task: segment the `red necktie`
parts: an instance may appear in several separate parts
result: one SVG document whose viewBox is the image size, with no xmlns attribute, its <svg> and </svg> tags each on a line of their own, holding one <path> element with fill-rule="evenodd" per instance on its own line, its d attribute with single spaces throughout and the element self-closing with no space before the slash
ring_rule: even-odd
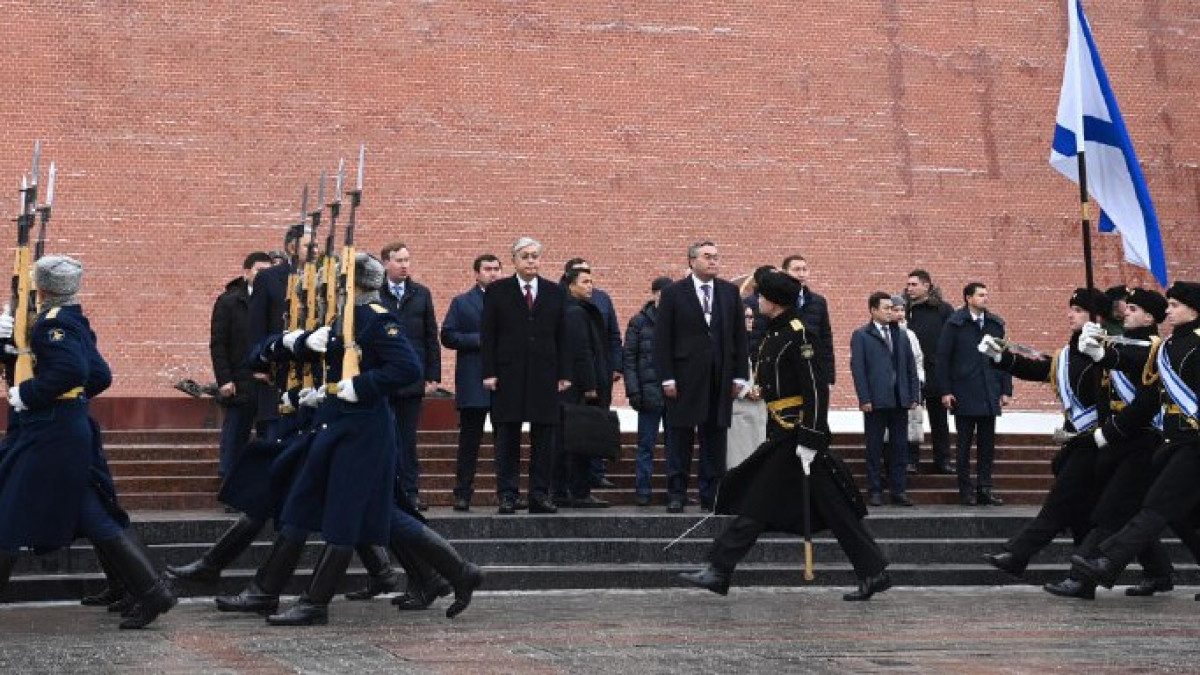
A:
<svg viewBox="0 0 1200 675">
<path fill-rule="evenodd" d="M 525 286 L 525 292 L 524 294 L 527 306 L 530 311 L 533 309 L 534 299 L 531 290 L 531 284 L 527 283 L 523 286 Z"/>
</svg>

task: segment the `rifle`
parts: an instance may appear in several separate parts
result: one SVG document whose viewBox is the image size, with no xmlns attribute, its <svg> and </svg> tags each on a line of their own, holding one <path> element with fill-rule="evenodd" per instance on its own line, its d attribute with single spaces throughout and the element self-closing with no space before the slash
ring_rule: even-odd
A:
<svg viewBox="0 0 1200 675">
<path fill-rule="evenodd" d="M 35 310 L 36 304 L 31 287 L 33 259 L 30 254 L 29 246 L 30 232 L 37 215 L 37 198 L 38 166 L 40 158 L 40 140 L 35 145 L 32 167 L 32 181 L 28 182 L 22 177 L 20 213 L 17 218 L 17 242 L 12 283 L 12 295 L 11 304 L 14 320 L 13 341 L 17 354 L 13 374 L 14 387 L 33 377 L 33 360 L 30 343 L 31 316 Z"/>
<path fill-rule="evenodd" d="M 301 324 L 303 309 L 300 305 L 301 299 L 297 288 L 300 278 L 299 271 L 299 242 L 302 238 L 302 234 L 295 239 L 295 243 L 289 246 L 292 240 L 291 233 L 296 226 L 290 226 L 285 241 L 285 251 L 289 256 L 290 273 L 287 283 L 285 299 L 285 312 L 284 322 L 287 332 L 298 330 Z M 300 385 L 300 378 L 296 367 L 289 366 L 287 380 L 283 391 L 289 391 Z M 307 183 L 303 188 L 300 215 L 302 220 L 298 226 L 302 232 L 307 215 L 308 193 Z M 289 414 L 295 411 L 291 404 L 281 404 L 279 410 L 281 414 Z"/>
<path fill-rule="evenodd" d="M 354 235 L 357 209 L 361 202 L 363 186 L 363 168 L 365 156 L 365 143 L 360 148 L 356 188 L 347 192 L 350 199 L 350 211 L 346 230 L 342 256 L 344 270 L 344 291 L 341 302 L 342 334 L 344 349 L 341 376 L 342 380 L 353 378 L 359 374 L 359 351 L 355 340 L 354 303 L 356 276 L 356 256 L 354 248 Z M 327 392 L 334 395 L 338 393 L 338 382 L 331 382 L 326 385 Z"/>
<path fill-rule="evenodd" d="M 324 258 L 322 268 L 325 290 L 324 314 L 321 323 L 325 326 L 332 326 L 338 315 L 338 282 L 337 257 L 334 251 L 336 244 L 335 238 L 337 221 L 340 211 L 342 190 L 344 181 L 344 158 L 339 164 L 333 200 L 330 204 L 330 226 L 324 249 Z"/>
<path fill-rule="evenodd" d="M 316 238 L 320 220 L 324 209 L 324 189 L 327 176 L 322 172 L 318 188 L 317 208 L 308 214 L 311 219 L 312 227 L 306 253 L 303 273 L 305 297 L 303 304 L 303 319 L 300 323 L 306 331 L 316 330 L 317 324 L 317 303 Z M 305 363 L 302 368 L 302 387 L 311 389 L 313 385 L 313 374 L 311 364 Z"/>
</svg>

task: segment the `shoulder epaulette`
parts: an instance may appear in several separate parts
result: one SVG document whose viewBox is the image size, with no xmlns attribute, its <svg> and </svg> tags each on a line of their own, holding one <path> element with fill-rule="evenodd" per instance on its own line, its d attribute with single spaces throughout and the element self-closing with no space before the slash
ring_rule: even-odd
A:
<svg viewBox="0 0 1200 675">
<path fill-rule="evenodd" d="M 47 312 L 45 316 L 46 319 L 55 319 L 61 308 L 62 307 L 54 307 Z"/>
<path fill-rule="evenodd" d="M 793 319 L 788 323 L 794 332 L 804 332 L 804 327 L 802 321 L 798 319 Z"/>
</svg>

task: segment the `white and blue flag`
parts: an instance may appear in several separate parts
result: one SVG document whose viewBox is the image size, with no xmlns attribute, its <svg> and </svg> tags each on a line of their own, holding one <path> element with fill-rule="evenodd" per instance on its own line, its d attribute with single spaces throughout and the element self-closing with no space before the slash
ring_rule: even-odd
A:
<svg viewBox="0 0 1200 675">
<path fill-rule="evenodd" d="M 1050 159 L 1050 166 L 1078 185 L 1079 180 L 1077 152 L 1085 149 L 1087 191 L 1102 210 L 1098 229 L 1102 232 L 1119 232 L 1123 241 L 1125 260 L 1149 270 L 1163 287 L 1168 285 L 1167 266 L 1157 219 L 1145 181 L 1083 10 L 1078 0 L 1067 0 L 1070 30 L 1063 80 Z"/>
</svg>

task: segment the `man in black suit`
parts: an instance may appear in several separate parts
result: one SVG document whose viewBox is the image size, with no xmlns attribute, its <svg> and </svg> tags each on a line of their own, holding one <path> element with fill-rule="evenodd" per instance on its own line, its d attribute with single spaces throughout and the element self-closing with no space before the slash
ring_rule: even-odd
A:
<svg viewBox="0 0 1200 675">
<path fill-rule="evenodd" d="M 557 393 L 570 387 L 564 314 L 565 293 L 556 283 L 537 275 L 543 246 L 531 237 L 521 237 L 511 248 L 516 275 L 492 282 L 485 295 L 481 331 L 481 348 L 484 388 L 493 392 L 491 415 L 495 431 L 495 457 L 499 514 L 515 513 L 519 490 L 520 432 L 522 422 L 530 422 L 529 509 L 531 513 L 553 513 L 557 511 L 549 497 L 553 468 L 554 431 L 559 419 Z"/>
<path fill-rule="evenodd" d="M 832 333 L 827 301 L 822 295 L 814 293 L 807 284 L 810 272 L 809 265 L 803 256 L 796 254 L 785 257 L 780 269 L 801 283 L 801 291 L 797 303 L 801 320 L 814 344 L 817 357 L 816 361 L 821 369 L 825 386 L 832 387 L 835 383 L 836 375 Z"/>
<path fill-rule="evenodd" d="M 733 284 L 716 278 L 719 271 L 719 255 L 714 242 L 704 241 L 688 247 L 688 260 L 692 274 L 662 290 L 654 341 L 654 353 L 666 398 L 668 421 L 672 428 L 667 455 L 668 493 L 668 513 L 679 513 L 684 509 L 696 429 L 700 430 L 699 494 L 702 508 L 711 509 L 719 482 L 724 473 L 727 433 L 731 422 L 733 397 L 748 384 L 748 347 L 738 290 Z"/>
<path fill-rule="evenodd" d="M 385 283 L 380 290 L 380 302 L 400 318 L 400 324 L 424 368 L 425 383 L 418 381 L 400 389 L 390 400 L 395 417 L 397 436 L 397 458 L 396 469 L 400 484 L 412 504 L 421 511 L 426 508 L 419 498 L 418 482 L 420 473 L 416 444 L 418 423 L 424 394 L 440 382 L 441 360 L 435 309 L 429 289 L 411 278 L 410 273 L 411 256 L 408 247 L 402 242 L 393 242 L 382 249 L 381 254 L 386 276 Z"/>
<path fill-rule="evenodd" d="M 283 261 L 259 273 L 255 280 L 255 291 L 250 297 L 246 321 L 247 343 L 251 346 L 256 345 L 269 335 L 283 332 L 287 290 L 294 263 L 302 252 L 306 250 L 312 238 L 311 231 L 302 224 L 296 224 L 289 228 L 285 237 L 285 257 Z M 256 435 L 260 438 L 271 437 L 274 432 L 271 428 L 279 419 L 280 391 L 284 385 L 280 382 L 270 383 L 266 374 L 256 374 L 255 378 L 259 381 L 255 421 Z"/>
</svg>

